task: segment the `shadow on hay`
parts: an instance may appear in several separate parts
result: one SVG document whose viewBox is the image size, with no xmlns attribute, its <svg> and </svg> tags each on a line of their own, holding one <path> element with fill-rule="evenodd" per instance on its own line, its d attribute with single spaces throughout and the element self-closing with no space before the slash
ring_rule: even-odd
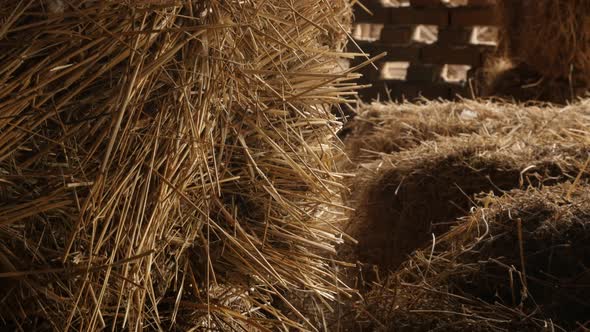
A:
<svg viewBox="0 0 590 332">
<path fill-rule="evenodd" d="M 379 171 L 377 175 L 366 183 L 364 192 L 360 194 L 348 231 L 359 241 L 354 250 L 353 256 L 361 262 L 377 266 L 380 271 L 391 271 L 396 269 L 413 251 L 426 245 L 432 238 L 448 231 L 458 217 L 466 215 L 475 204 L 474 199 L 477 194 L 488 193 L 500 194 L 511 189 L 529 186 L 549 185 L 564 181 L 576 175 L 574 169 L 570 172 L 558 161 L 547 157 L 548 151 L 541 150 L 533 152 L 539 159 L 527 156 L 519 160 L 502 153 L 490 151 L 482 153 L 487 148 L 475 145 L 458 148 L 439 154 L 428 154 L 407 162 L 401 162 L 393 167 Z M 535 166 L 523 172 L 530 164 Z M 366 274 L 362 278 L 374 279 Z"/>
<path fill-rule="evenodd" d="M 465 263 L 478 262 L 479 268 L 476 273 L 469 274 L 463 279 L 451 281 L 457 293 L 470 294 L 490 303 L 497 301 L 509 306 L 526 306 L 532 308 L 541 307 L 544 313 L 570 328 L 576 327 L 576 321 L 590 317 L 589 289 L 590 285 L 590 234 L 588 230 L 590 214 L 586 206 L 581 209 L 573 204 L 570 211 L 552 206 L 546 202 L 538 201 L 530 205 L 502 211 L 496 216 L 492 216 L 496 222 L 493 232 L 496 237 L 491 237 L 477 244 L 460 258 Z M 521 234 L 523 240 L 519 239 L 519 222 L 522 229 Z M 522 259 L 519 246 L 522 241 L 523 245 Z M 559 204 L 569 204 L 565 200 Z M 588 202 L 576 202 L 583 205 Z"/>
<path fill-rule="evenodd" d="M 435 249 L 418 250 L 402 268 L 366 294 L 364 300 L 356 303 L 357 316 L 350 326 L 365 327 L 371 330 L 440 331 L 556 331 L 588 330 L 590 322 L 590 304 L 587 300 L 590 296 L 590 206 L 589 187 L 582 183 L 578 188 L 567 183 L 540 189 L 514 190 L 501 197 L 488 196 L 486 203 L 469 216 L 462 219 L 460 225 L 441 237 Z"/>
</svg>

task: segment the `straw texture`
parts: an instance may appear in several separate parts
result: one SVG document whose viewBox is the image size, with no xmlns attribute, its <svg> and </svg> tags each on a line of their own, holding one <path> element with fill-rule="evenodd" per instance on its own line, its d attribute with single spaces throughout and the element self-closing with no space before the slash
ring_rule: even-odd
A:
<svg viewBox="0 0 590 332">
<path fill-rule="evenodd" d="M 334 132 L 341 126 L 330 112 L 333 105 L 348 103 L 355 96 L 354 69 L 340 68 L 341 60 L 354 55 L 340 53 L 352 15 L 349 1 L 108 1 L 28 0 L 2 3 L 0 34 L 0 190 L 0 318 L 16 329 L 94 331 L 103 328 L 110 330 L 227 329 L 264 330 L 269 329 L 314 328 L 285 297 L 286 290 L 316 297 L 321 304 L 348 290 L 334 275 L 328 256 L 340 239 L 330 221 L 338 217 L 340 176 L 334 172 Z"/>
<path fill-rule="evenodd" d="M 588 84 L 590 71 L 590 15 L 590 2 L 586 0 L 545 0 L 541 1 L 527 0 L 522 1 L 504 0 L 499 0 L 498 5 L 501 21 L 500 47 L 506 51 L 510 59 L 514 60 L 517 64 L 525 63 L 538 73 L 549 79 L 573 77 L 577 80 L 581 80 Z"/>
</svg>

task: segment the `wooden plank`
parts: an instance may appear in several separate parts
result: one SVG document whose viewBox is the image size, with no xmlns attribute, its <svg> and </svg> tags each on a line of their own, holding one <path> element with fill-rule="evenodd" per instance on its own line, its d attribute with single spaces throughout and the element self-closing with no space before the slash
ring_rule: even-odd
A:
<svg viewBox="0 0 590 332">
<path fill-rule="evenodd" d="M 455 26 L 494 26 L 499 24 L 498 18 L 491 7 L 469 7 L 467 8 L 456 8 L 450 12 L 450 25 Z"/>
<path fill-rule="evenodd" d="M 372 82 L 373 86 L 360 91 L 362 99 L 365 101 L 369 101 L 378 97 L 382 100 L 388 100 L 389 96 L 395 101 L 409 100 L 411 101 L 421 97 L 432 99 L 440 98 L 445 99 L 452 99 L 451 92 L 453 89 L 457 89 L 456 84 L 440 83 L 428 83 L 424 84 L 420 83 L 395 80 L 384 80 Z"/>
<path fill-rule="evenodd" d="M 380 38 L 379 42 L 390 45 L 408 45 L 412 43 L 416 27 L 414 26 L 402 25 L 398 26 L 388 25 L 382 29 Z"/>
<path fill-rule="evenodd" d="M 443 7 L 445 6 L 441 0 L 410 0 L 410 6 L 415 8 L 418 7 Z"/>
<path fill-rule="evenodd" d="M 447 26 L 449 23 L 449 9 L 445 7 L 433 8 L 419 8 L 403 7 L 401 8 L 393 8 L 390 10 L 391 14 L 390 22 L 393 24 L 426 25 Z"/>
<path fill-rule="evenodd" d="M 387 52 L 387 54 L 383 60 L 384 61 L 396 61 L 419 62 L 421 61 L 421 50 L 427 44 L 419 43 L 415 43 L 404 46 L 400 46 L 386 45 L 381 43 L 364 41 L 356 41 L 363 51 L 372 56 L 379 54 L 383 52 Z M 351 43 L 349 43 L 347 49 L 350 52 L 358 52 L 358 49 Z M 353 63 L 357 61 L 361 62 L 365 60 L 361 57 L 357 57 Z"/>
<path fill-rule="evenodd" d="M 411 82 L 437 82 L 442 80 L 441 76 L 442 70 L 442 65 L 431 65 L 419 64 L 413 63 L 415 64 L 411 64 L 407 71 L 406 81 Z"/>
<path fill-rule="evenodd" d="M 473 34 L 473 29 L 475 28 L 469 27 L 448 27 L 443 29 L 439 29 L 438 34 L 438 43 L 440 44 L 463 45 L 469 45 Z"/>
<path fill-rule="evenodd" d="M 432 45 L 425 47 L 422 51 L 422 59 L 423 63 L 432 64 L 460 64 L 469 65 L 473 67 L 480 66 L 482 63 L 481 48 L 477 46 L 464 46 L 454 47 L 447 45 Z"/>
</svg>

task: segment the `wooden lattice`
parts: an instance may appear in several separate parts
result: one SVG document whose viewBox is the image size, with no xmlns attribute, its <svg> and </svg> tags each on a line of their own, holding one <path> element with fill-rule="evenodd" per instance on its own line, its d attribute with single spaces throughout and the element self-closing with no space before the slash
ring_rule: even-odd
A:
<svg viewBox="0 0 590 332">
<path fill-rule="evenodd" d="M 415 0 L 403 1 L 363 0 L 362 3 L 371 13 L 357 5 L 353 35 L 356 43 L 364 52 L 375 55 L 385 51 L 389 54 L 377 63 L 378 71 L 373 67 L 367 67 L 362 71 L 363 77 L 359 83 L 374 85 L 360 93 L 365 100 L 377 98 L 386 99 L 390 97 L 395 100 L 412 99 L 418 97 L 451 99 L 457 96 L 470 96 L 474 93 L 471 88 L 470 79 L 482 66 L 487 55 L 495 49 L 495 31 L 496 19 L 493 13 L 493 0 L 446 1 L 438 0 Z M 358 51 L 357 46 L 350 42 L 350 51 Z"/>
</svg>

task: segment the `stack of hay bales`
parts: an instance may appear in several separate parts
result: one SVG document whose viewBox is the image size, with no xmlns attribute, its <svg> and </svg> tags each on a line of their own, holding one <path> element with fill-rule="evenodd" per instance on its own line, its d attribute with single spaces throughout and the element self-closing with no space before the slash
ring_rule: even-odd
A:
<svg viewBox="0 0 590 332">
<path fill-rule="evenodd" d="M 461 329 L 491 331 L 506 330 L 536 330 L 538 319 L 559 319 L 558 325 L 572 326 L 563 312 L 555 312 L 546 305 L 537 313 L 533 309 L 521 311 L 517 305 L 497 304 L 493 299 L 475 294 L 470 297 L 463 294 L 467 286 L 456 284 L 454 268 L 469 271 L 479 262 L 478 252 L 470 241 L 479 243 L 483 237 L 492 242 L 504 236 L 506 217 L 502 217 L 484 237 L 486 216 L 504 213 L 524 220 L 536 207 L 520 215 L 520 211 L 530 205 L 527 198 L 550 204 L 563 204 L 563 209 L 549 217 L 539 208 L 541 215 L 533 218 L 556 218 L 567 211 L 578 213 L 572 208 L 588 199 L 588 162 L 590 154 L 590 114 L 586 101 L 563 108 L 537 105 L 528 106 L 471 101 L 456 102 L 433 102 L 416 105 L 376 104 L 365 107 L 349 125 L 350 133 L 343 139 L 350 159 L 346 165 L 356 176 L 348 181 L 350 191 L 343 196 L 354 209 L 344 230 L 358 241 L 357 245 L 342 245 L 339 253 L 345 259 L 360 262 L 356 268 L 345 270 L 342 276 L 361 290 L 362 299 L 343 309 L 334 321 L 344 320 L 343 326 L 355 330 L 362 328 L 382 330 L 411 330 L 420 331 Z M 583 269 L 582 253 L 567 262 L 564 269 Z M 581 213 L 577 226 L 559 235 L 566 242 L 570 233 L 587 226 Z M 572 246 L 584 246 L 583 233 L 572 235 Z M 441 264 L 448 264 L 428 274 L 438 256 Z M 530 251 L 523 255 L 534 260 L 536 244 L 531 243 Z M 473 253 L 465 263 L 454 260 L 465 257 L 464 250 Z M 501 253 L 494 253 L 489 262 L 501 261 Z M 559 192 L 568 194 L 559 203 L 555 195 Z M 574 283 L 563 287 L 587 287 L 585 280 L 579 285 Z M 581 302 L 580 310 L 588 312 L 590 306 Z M 533 298 L 540 297 L 544 291 L 535 289 Z M 541 277 L 530 273 L 531 283 Z M 445 287 L 459 290 L 450 295 Z M 491 205 L 496 209 L 488 212 Z"/>
<path fill-rule="evenodd" d="M 346 54 L 340 53 L 351 12 L 349 1 L 94 1 L 31 0 L 2 3 L 0 91 L 0 320 L 10 328 L 22 330 L 182 330 L 273 329 L 308 328 L 306 317 L 287 301 L 286 291 L 315 296 L 319 304 L 349 290 L 334 275 L 329 256 L 340 239 L 330 222 L 339 203 L 340 175 L 334 172 L 334 134 L 340 125 L 330 113 L 331 106 L 354 97 L 353 73 L 338 66 Z"/>
<path fill-rule="evenodd" d="M 500 54 L 512 64 L 508 68 L 500 62 L 492 61 L 488 75 L 488 86 L 485 95 L 512 97 L 520 101 L 537 100 L 559 103 L 565 103 L 585 94 L 590 86 L 590 3 L 586 0 L 549 0 L 545 1 L 527 0 L 520 1 L 506 0 L 497 0 L 501 25 L 500 32 Z"/>
</svg>

